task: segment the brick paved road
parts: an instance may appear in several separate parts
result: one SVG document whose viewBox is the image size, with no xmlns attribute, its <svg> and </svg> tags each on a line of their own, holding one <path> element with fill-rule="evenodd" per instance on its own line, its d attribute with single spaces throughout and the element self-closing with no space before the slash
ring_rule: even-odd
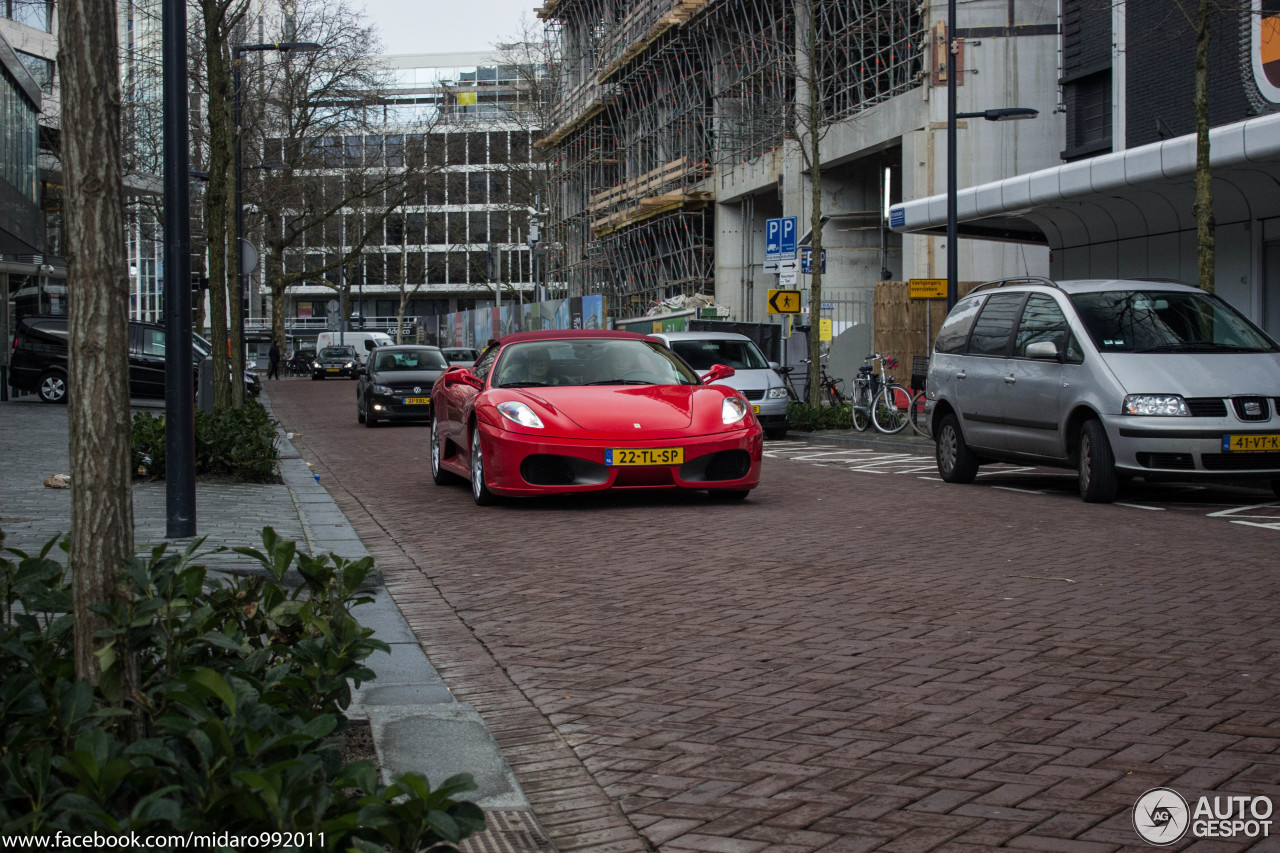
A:
<svg viewBox="0 0 1280 853">
<path fill-rule="evenodd" d="M 1184 796 L 1266 794 L 1280 804 L 1280 624 L 1275 532 L 1197 516 L 1043 499 L 1014 492 L 768 458 L 761 487 L 742 505 L 683 495 L 625 495 L 477 509 L 465 487 L 435 488 L 429 477 L 425 426 L 365 428 L 355 421 L 353 382 L 268 382 L 276 413 L 378 559 L 391 589 L 437 667 L 458 695 L 482 712 L 561 851 L 972 851 L 1001 847 L 1068 852 L 1144 849 L 1130 823 L 1133 803 L 1147 789 L 1168 784 Z M 1246 842 L 1182 841 L 1176 849 L 1239 850 Z"/>
</svg>

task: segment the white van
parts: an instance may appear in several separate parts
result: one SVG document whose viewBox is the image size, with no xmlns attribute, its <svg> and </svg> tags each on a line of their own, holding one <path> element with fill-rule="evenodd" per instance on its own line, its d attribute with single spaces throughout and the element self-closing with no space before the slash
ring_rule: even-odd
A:
<svg viewBox="0 0 1280 853">
<path fill-rule="evenodd" d="M 389 346 L 395 343 L 393 338 L 384 332 L 352 331 L 341 332 L 335 331 L 326 331 L 318 333 L 315 350 L 318 352 L 327 346 L 343 344 L 354 347 L 356 352 L 359 365 L 363 366 L 366 362 L 368 352 L 382 346 Z"/>
</svg>

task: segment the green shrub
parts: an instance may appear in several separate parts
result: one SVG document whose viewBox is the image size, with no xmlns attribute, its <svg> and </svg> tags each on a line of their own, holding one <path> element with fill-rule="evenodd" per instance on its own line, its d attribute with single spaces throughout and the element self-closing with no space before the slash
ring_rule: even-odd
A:
<svg viewBox="0 0 1280 853">
<path fill-rule="evenodd" d="M 277 423 L 259 402 L 247 398 L 242 408 L 221 410 L 211 415 L 197 410 L 195 414 L 195 472 L 197 476 L 207 475 L 224 476 L 247 482 L 273 482 L 278 476 Z M 136 476 L 158 479 L 166 477 L 165 416 L 139 412 L 134 415 L 132 434 Z"/>
<path fill-rule="evenodd" d="M 61 565 L 48 557 L 53 541 L 35 556 L 0 547 L 0 748 L 0 834 L 90 833 L 211 834 L 313 833 L 304 845 L 281 835 L 254 849 L 322 849 L 334 851 L 414 851 L 439 843 L 445 850 L 484 826 L 481 809 L 453 797 L 476 787 L 467 773 L 452 777 L 434 789 L 417 774 L 405 774 L 388 787 L 380 784 L 372 761 L 344 764 L 339 748 L 352 686 L 374 678 L 364 661 L 372 652 L 389 648 L 353 617 L 350 609 L 372 599 L 357 590 L 373 570 L 373 561 L 307 556 L 266 527 L 262 550 L 235 548 L 261 562 L 267 573 L 207 583 L 204 568 L 193 561 L 199 541 L 179 555 L 159 546 L 146 558 L 132 558 L 112 602 L 98 609 L 110 626 L 99 634 L 101 677 L 97 687 L 75 679 L 72 652 L 71 592 Z M 123 698 L 121 671 L 128 659 L 139 661 L 138 690 Z M 280 581 L 292 565 L 304 582 L 291 591 Z"/>
<path fill-rule="evenodd" d="M 852 429 L 852 409 L 848 406 L 820 406 L 816 408 L 801 403 L 791 402 L 788 409 L 788 428 L 797 431 L 810 431 L 832 429 Z"/>
</svg>

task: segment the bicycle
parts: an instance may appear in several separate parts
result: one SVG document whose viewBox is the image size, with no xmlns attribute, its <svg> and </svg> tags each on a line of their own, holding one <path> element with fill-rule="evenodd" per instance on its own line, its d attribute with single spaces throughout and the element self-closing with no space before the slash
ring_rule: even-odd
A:
<svg viewBox="0 0 1280 853">
<path fill-rule="evenodd" d="M 822 392 L 830 406 L 843 406 L 848 404 L 848 400 L 840 389 L 840 384 L 844 380 L 840 378 L 834 378 L 828 374 L 824 360 L 828 358 L 829 353 L 823 353 L 819 358 L 819 367 L 820 373 L 819 380 Z M 812 359 L 804 359 L 801 363 L 807 365 L 811 363 Z"/>
<path fill-rule="evenodd" d="M 897 368 L 898 364 L 892 356 L 884 356 L 880 354 L 873 354 L 867 357 L 868 362 L 879 361 L 879 388 L 872 400 L 870 407 L 871 421 L 879 432 L 890 435 L 900 433 L 912 420 L 911 414 L 917 403 L 909 389 L 900 384 L 886 370 Z"/>
<path fill-rule="evenodd" d="M 776 367 L 775 372 L 782 378 L 783 383 L 788 395 L 789 402 L 799 403 L 803 402 L 802 397 L 795 392 L 792 382 L 792 375 L 795 369 L 794 366 Z"/>
</svg>

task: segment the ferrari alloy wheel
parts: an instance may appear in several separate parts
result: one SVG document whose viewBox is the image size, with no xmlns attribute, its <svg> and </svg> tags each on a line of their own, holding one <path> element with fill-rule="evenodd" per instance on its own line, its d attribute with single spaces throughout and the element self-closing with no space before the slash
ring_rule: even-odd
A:
<svg viewBox="0 0 1280 853">
<path fill-rule="evenodd" d="M 430 438 L 431 446 L 430 459 L 432 479 L 436 485 L 448 485 L 456 482 L 458 478 L 451 473 L 443 469 L 441 465 L 441 438 L 439 434 L 437 419 L 433 411 L 431 422 L 431 429 Z"/>
<path fill-rule="evenodd" d="M 479 426 L 472 431 L 471 452 L 471 480 L 473 497 L 476 504 L 480 506 L 492 505 L 496 500 L 496 496 L 489 490 L 485 481 L 482 444 Z"/>
</svg>

